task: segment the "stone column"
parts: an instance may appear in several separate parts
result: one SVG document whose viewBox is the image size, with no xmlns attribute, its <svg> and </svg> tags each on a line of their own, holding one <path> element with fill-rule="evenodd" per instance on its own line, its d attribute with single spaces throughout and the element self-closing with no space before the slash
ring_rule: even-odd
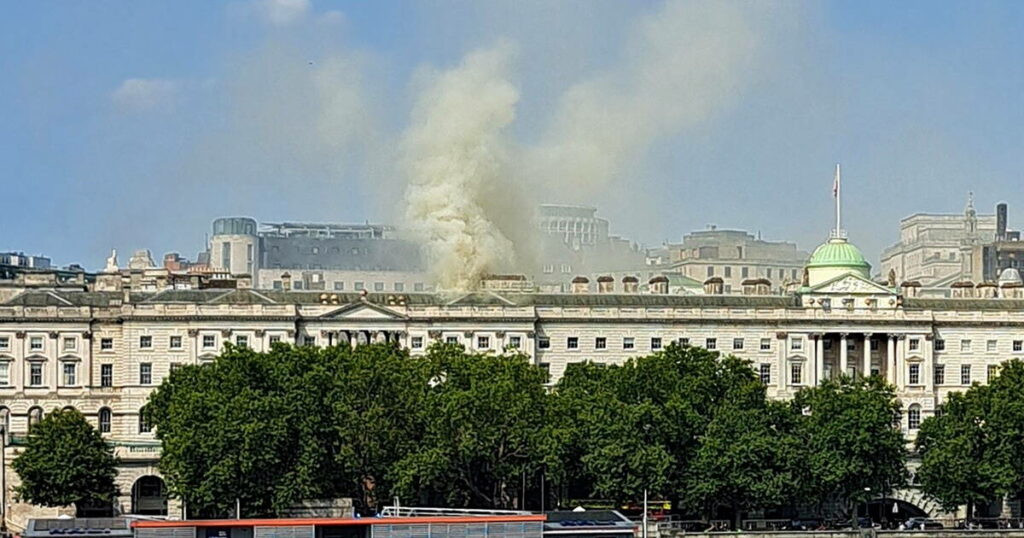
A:
<svg viewBox="0 0 1024 538">
<path fill-rule="evenodd" d="M 896 360 L 895 341 L 896 335 L 892 334 L 888 334 L 886 339 L 887 343 L 886 374 L 886 379 L 888 383 L 892 384 L 896 383 L 895 371 L 896 367 Z"/>
<path fill-rule="evenodd" d="M 815 340 L 815 347 L 814 358 L 815 364 L 814 371 L 814 375 L 812 383 L 814 385 L 820 384 L 823 379 L 824 363 L 824 359 L 823 334 L 819 333 L 814 336 Z"/>
<path fill-rule="evenodd" d="M 898 390 L 904 389 L 906 384 L 906 335 L 897 335 L 895 344 L 896 352 L 895 370 L 894 373 L 895 383 Z"/>
<path fill-rule="evenodd" d="M 840 333 L 840 353 L 839 370 L 840 376 L 848 374 L 848 350 L 847 346 L 848 342 L 848 333 Z"/>
<path fill-rule="evenodd" d="M 864 339 L 863 366 L 862 373 L 863 377 L 867 377 L 871 375 L 871 341 L 872 333 L 864 333 Z"/>
</svg>

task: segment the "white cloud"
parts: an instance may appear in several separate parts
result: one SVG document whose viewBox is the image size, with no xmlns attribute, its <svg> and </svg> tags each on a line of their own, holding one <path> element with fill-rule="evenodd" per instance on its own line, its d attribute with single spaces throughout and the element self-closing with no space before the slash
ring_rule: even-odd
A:
<svg viewBox="0 0 1024 538">
<path fill-rule="evenodd" d="M 275 26 L 286 26 L 297 22 L 305 18 L 311 8 L 310 0 L 258 0 L 257 9 L 261 16 L 269 23 Z"/>
<path fill-rule="evenodd" d="M 181 86 L 179 82 L 167 79 L 157 79 L 130 78 L 124 80 L 112 93 L 111 98 L 115 105 L 124 111 L 135 112 L 150 110 L 167 106 L 173 102 L 177 95 Z"/>
</svg>

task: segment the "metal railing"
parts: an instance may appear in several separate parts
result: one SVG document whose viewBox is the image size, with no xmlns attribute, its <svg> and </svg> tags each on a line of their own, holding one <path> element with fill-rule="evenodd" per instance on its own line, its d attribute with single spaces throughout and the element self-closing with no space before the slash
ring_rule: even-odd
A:
<svg viewBox="0 0 1024 538">
<path fill-rule="evenodd" d="M 450 516 L 454 517 L 463 516 L 475 516 L 479 517 L 490 516 L 515 515 L 531 515 L 531 512 L 525 511 L 478 509 L 466 509 L 431 507 L 410 507 L 393 505 L 384 507 L 380 513 L 381 517 L 433 517 Z"/>
</svg>

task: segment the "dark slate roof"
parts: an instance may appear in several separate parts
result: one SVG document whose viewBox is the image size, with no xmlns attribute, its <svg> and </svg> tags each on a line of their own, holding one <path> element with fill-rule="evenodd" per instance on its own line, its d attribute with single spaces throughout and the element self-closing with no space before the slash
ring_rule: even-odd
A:
<svg viewBox="0 0 1024 538">
<path fill-rule="evenodd" d="M 1024 310 L 1024 300 L 1014 299 L 990 299 L 968 298 L 904 298 L 903 303 L 905 309 L 938 310 L 952 310 L 969 311 L 973 310 L 998 311 L 1011 311 Z"/>
</svg>

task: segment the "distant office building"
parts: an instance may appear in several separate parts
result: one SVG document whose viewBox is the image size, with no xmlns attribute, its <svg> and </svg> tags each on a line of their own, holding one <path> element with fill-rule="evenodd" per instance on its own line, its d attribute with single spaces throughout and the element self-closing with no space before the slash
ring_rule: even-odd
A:
<svg viewBox="0 0 1024 538">
<path fill-rule="evenodd" d="M 51 269 L 51 259 L 47 257 L 27 255 L 23 252 L 0 252 L 0 265 L 32 269 Z"/>
<path fill-rule="evenodd" d="M 735 230 L 720 230 L 712 225 L 706 230 L 693 232 L 684 236 L 681 243 L 665 245 L 661 248 L 650 251 L 647 256 L 648 261 L 668 271 L 677 272 L 692 279 L 703 282 L 713 278 L 722 278 L 723 291 L 727 294 L 737 294 L 743 291 L 744 283 L 749 284 L 756 280 L 768 280 L 773 291 L 779 291 L 786 287 L 800 282 L 803 268 L 809 257 L 808 253 L 797 248 L 796 243 L 781 241 L 767 241 L 745 231 Z"/>
</svg>

